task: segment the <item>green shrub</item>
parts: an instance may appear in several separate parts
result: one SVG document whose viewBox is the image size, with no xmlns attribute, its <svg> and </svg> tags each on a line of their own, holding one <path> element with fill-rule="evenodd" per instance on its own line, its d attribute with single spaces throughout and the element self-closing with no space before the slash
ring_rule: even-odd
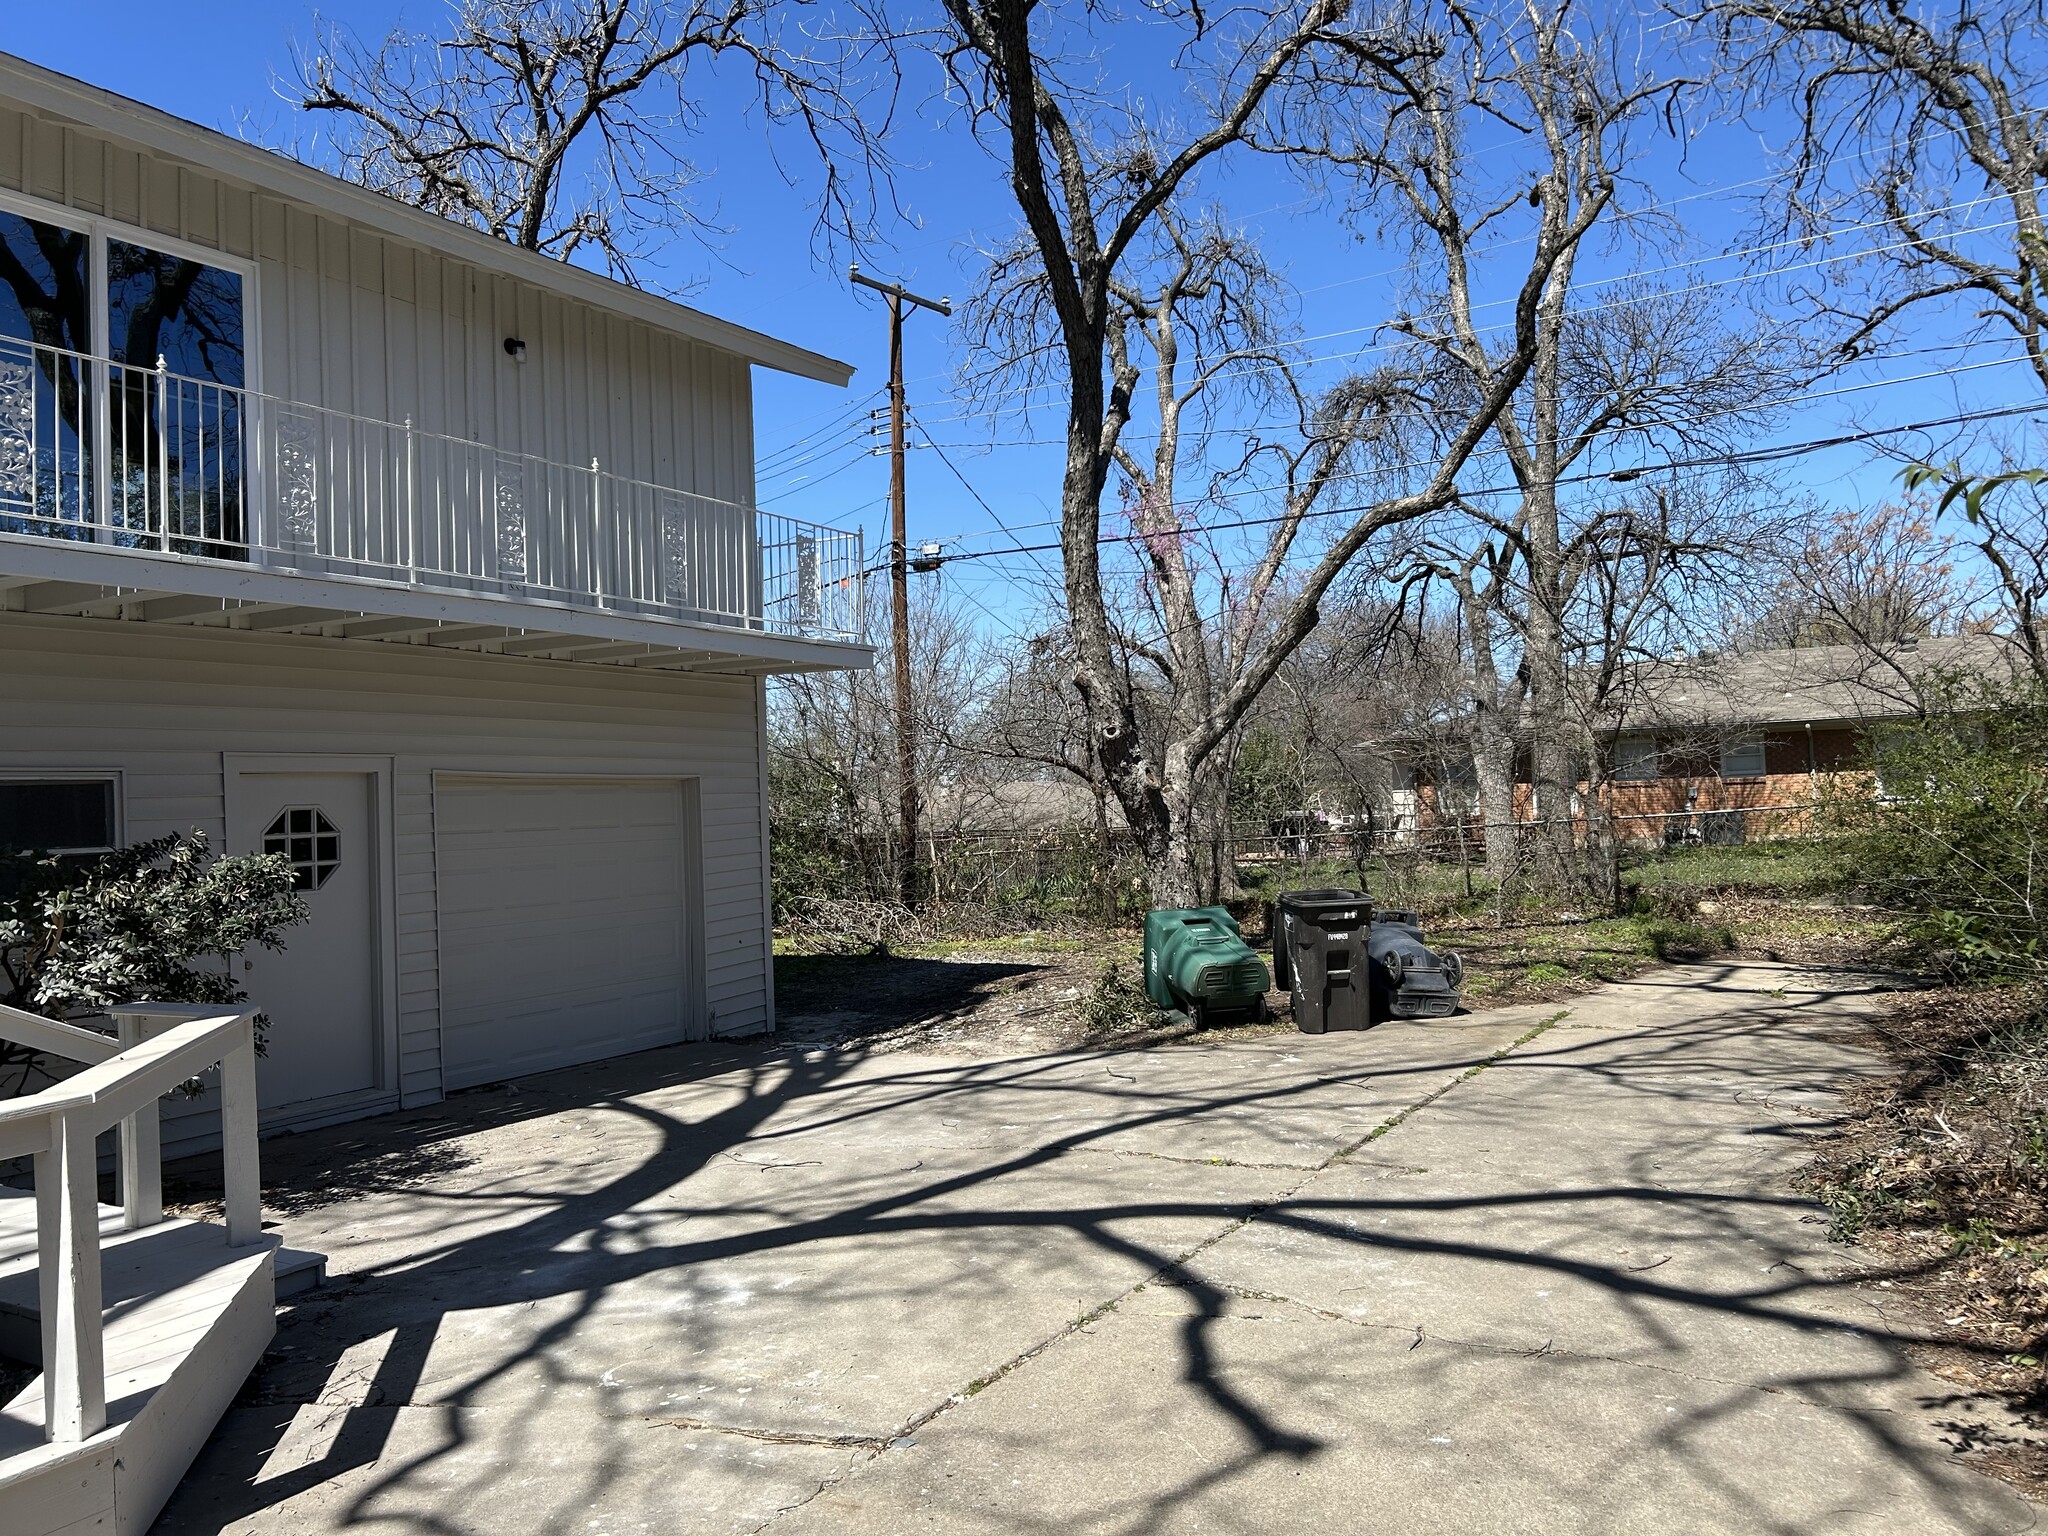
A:
<svg viewBox="0 0 2048 1536">
<path fill-rule="evenodd" d="M 1913 934 L 1933 960 L 1958 974 L 1986 978 L 2039 976 L 2048 931 L 2048 724 L 2048 696 L 2035 684 L 1992 685 L 1976 681 L 1950 683 L 1936 690 L 1927 714 L 1873 734 L 1869 765 L 1882 792 L 1873 796 L 1859 789 L 1835 795 L 1828 808 L 1831 823 L 1843 834 L 1835 844 L 1839 878 L 1875 903 L 1914 914 Z"/>
<path fill-rule="evenodd" d="M 1114 1034 L 1153 1028 L 1160 1022 L 1160 1013 L 1147 994 L 1140 980 L 1128 973 L 1120 962 L 1113 960 L 1106 963 L 1080 1005 L 1081 1016 L 1092 1034 Z"/>
<path fill-rule="evenodd" d="M 1709 927 L 1661 916 L 1644 916 L 1637 919 L 1638 944 L 1642 952 L 1661 960 L 1697 960 L 1729 952 L 1737 947 L 1737 939 L 1732 929 L 1724 925 Z"/>
<path fill-rule="evenodd" d="M 210 858 L 206 837 L 196 831 L 188 838 L 172 834 L 80 862 L 41 854 L 0 851 L 0 1003 L 62 1021 L 92 1015 L 118 1004 L 137 1001 L 235 1005 L 247 999 L 230 963 L 234 956 L 253 946 L 281 950 L 283 931 L 306 920 L 308 913 L 288 860 L 272 854 Z M 40 1066 L 34 1053 L 12 1046 L 0 1048 L 0 1071 L 9 1075 L 14 1092 L 24 1091 Z"/>
</svg>

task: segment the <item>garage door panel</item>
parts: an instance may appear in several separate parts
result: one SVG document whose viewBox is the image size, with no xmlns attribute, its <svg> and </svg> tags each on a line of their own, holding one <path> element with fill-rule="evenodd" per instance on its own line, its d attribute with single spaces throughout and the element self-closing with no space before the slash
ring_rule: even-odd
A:
<svg viewBox="0 0 2048 1536">
<path fill-rule="evenodd" d="M 683 798 L 679 782 L 556 781 L 525 784 L 490 782 L 444 786 L 437 791 L 437 877 L 440 914 L 444 1075 L 449 1087 L 459 1087 L 681 1040 L 688 1011 Z"/>
</svg>

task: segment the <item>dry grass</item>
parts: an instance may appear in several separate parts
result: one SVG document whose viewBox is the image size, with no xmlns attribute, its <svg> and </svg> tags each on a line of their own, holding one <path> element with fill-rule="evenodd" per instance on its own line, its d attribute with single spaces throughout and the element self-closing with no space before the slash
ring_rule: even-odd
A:
<svg viewBox="0 0 2048 1536">
<path fill-rule="evenodd" d="M 2036 1497 L 2048 1490 L 2048 1446 L 2024 1430 L 2048 1428 L 2048 992 L 2035 986 L 1942 986 L 1901 994 L 1873 1031 L 1874 1040 L 1896 1063 L 1896 1075 L 1851 1094 L 1847 1122 L 1823 1143 L 1800 1181 L 1830 1212 L 1832 1236 L 1860 1244 L 1888 1277 L 1879 1283 L 1925 1335 L 1949 1341 L 1922 1351 L 1929 1369 L 1967 1392 L 1999 1400 L 2024 1429 L 1966 1449 L 1979 1464 Z"/>
</svg>

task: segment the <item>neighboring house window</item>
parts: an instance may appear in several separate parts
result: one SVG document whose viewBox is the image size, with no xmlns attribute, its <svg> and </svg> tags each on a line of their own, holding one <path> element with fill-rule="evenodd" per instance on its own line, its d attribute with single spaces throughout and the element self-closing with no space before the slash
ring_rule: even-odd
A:
<svg viewBox="0 0 2048 1536">
<path fill-rule="evenodd" d="M 1614 775 L 1617 780 L 1630 781 L 1651 781 L 1659 777 L 1659 763 L 1656 743 L 1653 738 L 1640 737 L 1617 739 L 1614 751 Z"/>
<path fill-rule="evenodd" d="M 287 858 L 295 872 L 295 888 L 302 891 L 320 889 L 340 865 L 338 829 L 316 807 L 287 807 L 279 813 L 264 833 L 263 852 Z"/>
<path fill-rule="evenodd" d="M 1721 758 L 1721 776 L 1726 779 L 1760 778 L 1765 775 L 1765 746 L 1760 739 L 1727 743 L 1723 748 Z"/>
<path fill-rule="evenodd" d="M 1444 765 L 1437 784 L 1437 800 L 1440 813 L 1459 816 L 1470 816 L 1477 808 L 1477 779 L 1475 767 L 1470 759 L 1456 759 Z"/>
<path fill-rule="evenodd" d="M 0 848 L 70 856 L 111 852 L 116 842 L 115 785 L 109 778 L 64 780 L 0 780 Z"/>
</svg>

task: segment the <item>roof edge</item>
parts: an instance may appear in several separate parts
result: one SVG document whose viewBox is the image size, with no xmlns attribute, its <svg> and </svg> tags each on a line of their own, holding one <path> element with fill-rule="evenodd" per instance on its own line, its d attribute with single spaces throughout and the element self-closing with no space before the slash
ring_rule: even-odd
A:
<svg viewBox="0 0 2048 1536">
<path fill-rule="evenodd" d="M 852 365 L 584 269 L 550 259 L 361 187 L 277 153 L 0 50 L 0 93 L 150 153 L 171 152 L 200 168 L 257 189 L 288 198 L 461 261 L 571 295 L 583 301 L 736 355 L 760 366 L 842 387 L 853 378 Z"/>
</svg>

